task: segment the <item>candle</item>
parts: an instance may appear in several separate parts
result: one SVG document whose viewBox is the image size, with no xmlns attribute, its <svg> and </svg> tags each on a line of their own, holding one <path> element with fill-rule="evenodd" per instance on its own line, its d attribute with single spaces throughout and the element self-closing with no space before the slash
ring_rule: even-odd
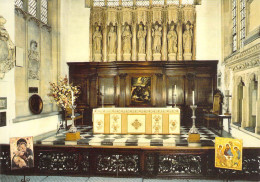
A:
<svg viewBox="0 0 260 182">
<path fill-rule="evenodd" d="M 175 86 L 174 93 L 176 97 L 177 94 L 177 88 L 175 84 Z"/>
<path fill-rule="evenodd" d="M 71 90 L 72 100 L 72 105 L 74 105 L 74 95 L 73 90 Z"/>
<path fill-rule="evenodd" d="M 195 96 L 194 91 L 192 91 L 193 99 L 193 105 L 195 105 Z"/>
<path fill-rule="evenodd" d="M 102 95 L 105 95 L 104 90 L 104 84 L 102 87 Z"/>
</svg>

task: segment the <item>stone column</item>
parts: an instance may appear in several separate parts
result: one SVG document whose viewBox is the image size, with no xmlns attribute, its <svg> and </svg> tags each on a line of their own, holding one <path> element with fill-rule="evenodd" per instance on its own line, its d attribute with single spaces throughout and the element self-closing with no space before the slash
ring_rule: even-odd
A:
<svg viewBox="0 0 260 182">
<path fill-rule="evenodd" d="M 107 62 L 107 27 L 105 24 L 102 33 L 103 31 L 103 40 L 102 38 L 103 43 L 103 47 L 102 54 L 103 62 Z"/>
<path fill-rule="evenodd" d="M 164 22 L 162 26 L 163 26 L 163 30 L 162 41 L 162 51 L 161 49 L 162 57 L 162 61 L 167 61 L 168 54 L 166 53 L 168 52 L 167 49 L 167 23 Z"/>
<path fill-rule="evenodd" d="M 242 112 L 243 110 L 242 114 L 242 118 L 241 125 L 242 128 L 246 127 L 246 118 L 247 120 L 246 116 L 248 113 L 247 106 L 247 102 L 248 98 L 247 100 L 248 89 L 248 85 L 244 85 L 246 86 L 243 86 L 243 92 L 242 107 Z"/>
<path fill-rule="evenodd" d="M 117 61 L 122 61 L 121 48 L 122 50 L 121 39 L 122 31 L 122 27 L 121 23 L 118 23 L 117 30 Z"/>
<path fill-rule="evenodd" d="M 137 37 L 136 32 L 137 31 L 136 26 L 137 26 L 135 22 L 134 22 L 132 26 L 132 37 L 133 35 L 132 40 L 132 61 L 137 61 L 137 54 L 136 39 L 136 35 Z"/>
<path fill-rule="evenodd" d="M 148 23 L 147 26 L 148 27 L 147 31 L 147 35 L 146 46 L 147 44 L 146 49 L 147 62 L 148 61 L 152 61 L 152 39 L 151 35 L 152 37 L 151 32 L 152 27 L 151 23 Z"/>
<path fill-rule="evenodd" d="M 183 59 L 182 53 L 183 55 L 182 51 L 183 53 L 182 48 L 182 22 L 179 22 L 176 29 L 178 36 L 178 51 L 177 60 L 181 61 L 182 59 L 183 61 L 182 57 Z"/>
<path fill-rule="evenodd" d="M 256 75 L 258 83 L 257 92 L 257 96 L 256 111 L 256 124 L 255 133 L 256 133 L 260 132 L 260 72 Z"/>
<path fill-rule="evenodd" d="M 232 97 L 232 112 L 231 110 L 232 116 L 232 122 L 237 122 L 238 120 L 238 114 L 237 110 L 238 112 L 238 106 L 237 108 L 238 104 L 238 91 L 237 93 L 238 89 L 238 85 L 236 79 L 234 79 L 233 84 L 234 82 L 233 86 Z"/>
</svg>

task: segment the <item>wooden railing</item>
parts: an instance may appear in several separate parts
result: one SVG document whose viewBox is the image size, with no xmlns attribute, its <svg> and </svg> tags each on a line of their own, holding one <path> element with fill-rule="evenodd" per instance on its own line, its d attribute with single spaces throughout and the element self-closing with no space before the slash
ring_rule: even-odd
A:
<svg viewBox="0 0 260 182">
<path fill-rule="evenodd" d="M 59 146 L 43 146 L 35 145 L 34 147 L 35 167 L 30 169 L 11 170 L 10 147 L 9 145 L 0 145 L 0 167 L 2 174 L 19 175 L 47 175 L 84 176 L 100 176 L 127 177 L 160 178 L 176 178 L 219 179 L 235 179 L 260 180 L 260 148 L 247 148 L 243 149 L 243 170 L 239 171 L 226 169 L 214 168 L 214 161 L 215 156 L 214 152 L 214 148 L 210 147 L 194 148 L 181 147 L 169 148 L 152 147 L 146 148 L 132 147 L 128 148 L 100 147 L 82 147 L 77 146 L 73 147 Z"/>
</svg>

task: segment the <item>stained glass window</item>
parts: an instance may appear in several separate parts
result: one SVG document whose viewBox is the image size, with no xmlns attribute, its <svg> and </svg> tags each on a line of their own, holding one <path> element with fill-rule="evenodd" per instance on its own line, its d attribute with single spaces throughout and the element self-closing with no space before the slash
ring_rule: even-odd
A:
<svg viewBox="0 0 260 182">
<path fill-rule="evenodd" d="M 41 21 L 45 23 L 46 25 L 48 22 L 48 0 L 41 0 Z"/>
<path fill-rule="evenodd" d="M 107 0 L 107 6 L 119 6 L 119 0 Z"/>
<path fill-rule="evenodd" d="M 240 0 L 240 46 L 242 47 L 244 46 L 245 32 L 245 25 L 246 17 L 245 19 L 246 15 L 246 7 L 245 9 L 246 4 L 246 0 Z"/>
<path fill-rule="evenodd" d="M 194 0 L 182 0 L 182 4 L 185 5 L 191 4 L 190 5 L 194 4 Z"/>
<path fill-rule="evenodd" d="M 179 5 L 179 0 L 167 0 L 167 4 L 174 4 Z"/>
<path fill-rule="evenodd" d="M 93 6 L 101 6 L 99 7 L 105 6 L 105 0 L 94 0 L 93 2 Z"/>
<path fill-rule="evenodd" d="M 232 0 L 232 20 L 233 24 L 232 22 L 233 26 L 232 37 L 233 38 L 232 43 L 232 49 L 234 53 L 237 49 L 237 32 L 236 28 L 237 30 L 236 17 L 237 17 L 236 14 L 237 7 L 236 0 Z"/>
<path fill-rule="evenodd" d="M 164 0 L 152 0 L 152 4 L 155 5 L 164 5 Z"/>
<path fill-rule="evenodd" d="M 122 0 L 122 6 L 133 6 L 133 0 Z"/>
<path fill-rule="evenodd" d="M 149 6 L 149 0 L 136 0 L 136 5 L 139 6 Z"/>
<path fill-rule="evenodd" d="M 30 15 L 31 13 L 31 15 L 36 17 L 37 5 L 37 0 L 29 0 L 28 7 L 28 11 Z"/>
<path fill-rule="evenodd" d="M 20 8 L 23 9 L 23 4 L 24 6 L 23 0 L 15 0 L 15 5 Z"/>
</svg>

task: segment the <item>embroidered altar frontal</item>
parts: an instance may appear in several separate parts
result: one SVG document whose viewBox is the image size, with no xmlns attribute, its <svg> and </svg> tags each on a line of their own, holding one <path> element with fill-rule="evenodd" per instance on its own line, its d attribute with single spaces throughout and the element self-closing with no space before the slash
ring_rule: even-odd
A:
<svg viewBox="0 0 260 182">
<path fill-rule="evenodd" d="M 112 134 L 180 134 L 180 108 L 99 108 L 97 109 L 93 109 L 93 133 Z"/>
</svg>

